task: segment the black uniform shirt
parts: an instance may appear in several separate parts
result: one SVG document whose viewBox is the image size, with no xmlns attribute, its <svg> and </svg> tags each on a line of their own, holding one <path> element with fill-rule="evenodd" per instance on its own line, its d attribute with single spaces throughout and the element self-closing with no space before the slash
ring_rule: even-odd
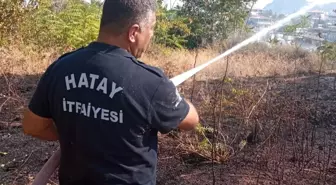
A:
<svg viewBox="0 0 336 185">
<path fill-rule="evenodd" d="M 172 82 L 159 69 L 140 62 L 124 49 L 99 42 L 92 42 L 88 46 L 66 54 L 50 65 L 42 77 L 29 105 L 30 110 L 39 116 L 53 119 L 58 130 L 62 154 L 59 172 L 60 185 L 80 184 L 115 185 L 121 184 L 128 185 L 156 185 L 157 145 L 157 137 L 158 131 L 164 134 L 176 128 L 181 121 L 186 117 L 189 107 L 185 100 L 180 96 Z"/>
</svg>

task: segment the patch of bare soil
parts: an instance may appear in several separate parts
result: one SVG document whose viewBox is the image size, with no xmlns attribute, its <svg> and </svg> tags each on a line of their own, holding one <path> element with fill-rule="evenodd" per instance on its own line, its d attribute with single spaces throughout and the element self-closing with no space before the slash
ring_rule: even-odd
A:
<svg viewBox="0 0 336 185">
<path fill-rule="evenodd" d="M 201 150 L 196 140 L 196 133 L 173 133 L 160 137 L 159 148 L 158 185 L 189 185 L 226 184 L 230 185 L 267 184 L 293 184 L 297 185 L 318 184 L 336 184 L 336 91 L 334 87 L 334 75 L 324 75 L 320 77 L 313 75 L 309 76 L 234 79 L 222 81 L 216 81 L 198 82 L 193 85 L 188 83 L 180 87 L 188 99 L 193 93 L 192 98 L 201 115 L 202 124 L 215 129 L 221 137 L 214 137 L 213 133 L 205 135 L 211 142 L 216 140 L 223 145 L 221 154 L 218 149 L 213 151 L 205 147 Z M 34 176 L 57 148 L 59 143 L 49 142 L 42 142 L 23 135 L 22 130 L 18 124 L 22 117 L 22 110 L 35 87 L 36 79 L 33 78 L 28 82 L 23 79 L 11 86 L 12 90 L 0 89 L 0 166 L 0 184 L 28 184 L 33 180 Z M 213 161 L 208 156 L 226 156 L 222 162 Z M 50 184 L 57 184 L 57 172 L 51 179 Z M 218 107 L 213 106 L 214 102 Z"/>
</svg>

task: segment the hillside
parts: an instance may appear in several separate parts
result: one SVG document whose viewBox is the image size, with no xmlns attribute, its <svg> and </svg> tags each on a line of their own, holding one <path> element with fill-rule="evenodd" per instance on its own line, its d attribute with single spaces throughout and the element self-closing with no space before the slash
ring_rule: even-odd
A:
<svg viewBox="0 0 336 185">
<path fill-rule="evenodd" d="M 318 52 L 310 52 L 293 45 L 282 45 L 275 39 L 266 42 L 250 44 L 210 65 L 177 87 L 180 94 L 194 104 L 200 116 L 200 122 L 194 130 L 189 132 L 181 132 L 175 130 L 166 135 L 159 134 L 157 185 L 226 185 L 277 184 L 286 185 L 335 184 L 336 178 L 336 43 L 324 43 Z M 23 113 L 37 87 L 39 80 L 50 64 L 66 52 L 73 51 L 96 40 L 98 34 L 102 7 L 100 3 L 87 4 L 77 0 L 67 0 L 67 4 L 53 4 L 51 0 L 39 0 L 41 4 L 22 7 L 21 0 L 0 1 L 1 16 L 0 32 L 0 185 L 31 185 L 37 174 L 59 148 L 60 141 L 48 142 L 24 134 L 22 126 Z M 170 78 L 201 65 L 226 51 L 246 39 L 252 34 L 245 26 L 245 21 L 248 15 L 245 5 L 246 0 L 225 1 L 184 0 L 186 4 L 179 10 L 169 10 L 159 4 L 155 29 L 155 36 L 148 50 L 140 60 L 146 64 L 160 68 Z M 139 92 L 148 92 L 138 85 L 125 85 L 125 98 L 129 98 L 133 102 L 142 97 L 141 93 L 134 99 L 127 94 L 130 87 L 139 88 Z M 58 185 L 58 171 L 52 170 L 53 174 L 49 179 L 48 185 Z M 147 132 L 140 132 L 136 135 L 143 138 L 152 132 L 154 127 Z M 141 5 L 127 8 L 143 12 Z M 112 149 L 105 155 L 113 155 L 116 149 Z M 100 125 L 97 121 L 92 124 L 92 128 Z M 70 123 L 69 127 L 84 124 Z M 119 68 L 113 68 L 108 73 L 113 73 Z M 124 111 L 133 110 L 127 106 Z M 131 72 L 122 75 L 135 75 Z M 142 105 L 135 102 L 136 107 Z"/>
<path fill-rule="evenodd" d="M 318 75 L 320 61 L 315 54 L 287 47 L 268 48 L 262 45 L 254 45 L 232 55 L 198 73 L 195 79 L 190 79 L 179 87 L 180 92 L 187 98 L 192 100 L 200 114 L 202 126 L 189 133 L 172 132 L 168 135 L 160 135 L 159 150 L 158 185 L 199 185 L 212 184 L 215 180 L 217 185 L 281 184 L 302 185 L 323 183 L 332 184 L 336 179 L 336 155 L 334 151 L 336 146 L 336 117 L 334 113 L 336 109 L 334 102 L 336 96 L 334 74 L 329 72 L 332 67 L 328 64 L 323 66 L 321 75 Z M 38 81 L 46 67 L 60 55 L 51 49 L 47 51 L 32 51 L 24 47 L 14 46 L 9 49 L 0 48 L 0 91 L 0 184 L 9 185 L 30 185 L 38 172 L 59 146 L 59 142 L 46 142 L 24 135 L 20 126 L 23 111 L 36 87 Z M 146 63 L 162 68 L 171 78 L 193 67 L 196 52 L 175 50 L 153 46 L 143 59 Z M 222 48 L 206 48 L 198 51 L 197 66 L 217 55 Z M 50 180 L 50 184 L 57 185 L 58 180 L 56 171 Z M 217 147 L 215 157 L 212 158 L 213 138 Z"/>
<path fill-rule="evenodd" d="M 305 0 L 273 0 L 273 2 L 267 5 L 264 9 L 267 10 L 271 10 L 279 14 L 289 14 L 299 10 L 301 8 L 308 4 L 309 3 Z M 327 11 L 329 12 L 336 8 L 336 3 L 328 3 L 330 4 L 320 6 L 316 6 L 316 9 Z"/>
</svg>

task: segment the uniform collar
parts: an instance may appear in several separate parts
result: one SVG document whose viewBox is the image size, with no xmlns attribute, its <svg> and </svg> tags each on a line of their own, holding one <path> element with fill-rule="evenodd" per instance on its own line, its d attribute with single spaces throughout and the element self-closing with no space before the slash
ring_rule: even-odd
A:
<svg viewBox="0 0 336 185">
<path fill-rule="evenodd" d="M 106 43 L 94 41 L 95 42 L 91 42 L 88 46 L 88 48 L 92 48 L 100 50 L 105 50 L 105 52 L 111 52 L 113 49 L 113 51 L 118 53 L 119 54 L 124 56 L 127 57 L 135 59 L 136 58 L 124 49 L 117 46 L 108 44 Z"/>
</svg>

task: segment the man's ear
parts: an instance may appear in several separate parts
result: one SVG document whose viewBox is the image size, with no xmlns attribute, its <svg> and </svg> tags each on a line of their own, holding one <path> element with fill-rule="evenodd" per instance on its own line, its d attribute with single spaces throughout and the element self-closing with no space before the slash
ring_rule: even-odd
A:
<svg viewBox="0 0 336 185">
<path fill-rule="evenodd" d="M 131 26 L 128 31 L 128 37 L 129 41 L 133 43 L 136 42 L 137 33 L 138 34 L 139 34 L 141 30 L 140 26 L 137 24 L 135 24 Z"/>
</svg>

